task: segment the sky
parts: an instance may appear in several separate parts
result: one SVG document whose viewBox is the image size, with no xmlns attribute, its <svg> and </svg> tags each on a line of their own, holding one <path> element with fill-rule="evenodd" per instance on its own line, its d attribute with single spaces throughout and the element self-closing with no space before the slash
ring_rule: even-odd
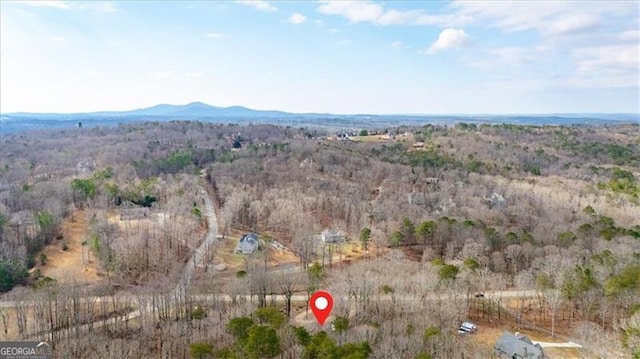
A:
<svg viewBox="0 0 640 359">
<path fill-rule="evenodd" d="M 240 105 L 256 109 L 347 114 L 502 114 L 565 113 L 640 113 L 639 1 L 385 1 L 317 1 L 291 2 L 280 1 L 152 2 L 4 1 L 0 3 L 0 112 L 77 112 L 136 109 L 163 103 L 182 104 L 199 101 L 218 106 Z"/>
</svg>

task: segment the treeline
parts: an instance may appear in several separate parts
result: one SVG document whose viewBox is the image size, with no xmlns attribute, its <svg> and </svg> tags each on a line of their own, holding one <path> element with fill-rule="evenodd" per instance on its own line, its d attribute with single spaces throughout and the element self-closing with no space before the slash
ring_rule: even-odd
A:
<svg viewBox="0 0 640 359">
<path fill-rule="evenodd" d="M 369 342 L 337 344 L 337 340 L 324 331 L 320 331 L 312 335 L 303 327 L 290 325 L 277 307 L 265 307 L 255 311 L 251 316 L 237 317 L 230 320 L 226 326 L 226 331 L 233 336 L 233 344 L 228 347 L 221 347 L 220 343 L 198 342 L 190 344 L 189 351 L 192 358 L 200 358 L 210 356 L 218 358 L 236 359 L 245 358 L 272 358 L 276 357 L 338 359 L 346 358 L 355 359 L 368 359 L 372 351 Z M 346 331 L 349 325 L 347 318 L 341 317 L 336 319 L 332 328 L 338 337 Z"/>
</svg>

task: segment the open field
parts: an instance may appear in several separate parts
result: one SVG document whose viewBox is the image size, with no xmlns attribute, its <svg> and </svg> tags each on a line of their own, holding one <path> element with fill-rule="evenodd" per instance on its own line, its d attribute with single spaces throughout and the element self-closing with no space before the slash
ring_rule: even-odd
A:
<svg viewBox="0 0 640 359">
<path fill-rule="evenodd" d="M 375 244 L 371 243 L 368 244 L 368 248 L 366 252 L 363 249 L 360 243 L 353 241 L 347 241 L 347 242 L 340 244 L 323 246 L 321 242 L 318 247 L 318 252 L 316 253 L 317 261 L 321 263 L 323 259 L 323 248 L 325 252 L 324 259 L 324 264 L 328 266 L 330 261 L 332 266 L 343 267 L 351 264 L 357 261 L 373 257 L 382 253 L 385 249 L 377 248 Z M 329 258 L 329 253 L 331 253 L 331 258 Z M 327 247 L 332 246 L 331 250 Z"/>
<path fill-rule="evenodd" d="M 226 274 L 231 274 L 235 275 L 236 272 L 246 269 L 246 260 L 250 255 L 236 253 L 235 248 L 244 232 L 235 230 L 231 232 L 226 238 L 220 239 L 218 245 L 215 250 L 212 263 L 215 265 L 224 265 Z M 270 269 L 275 269 L 284 266 L 299 265 L 299 259 L 289 249 L 279 250 L 263 244 L 262 245 L 262 251 L 266 251 L 267 255 L 267 264 Z M 253 256 L 262 256 L 261 251 L 257 251 Z"/>
<path fill-rule="evenodd" d="M 46 246 L 43 252 L 46 257 L 46 263 L 44 266 L 39 259 L 34 270 L 40 270 L 40 274 L 45 277 L 49 277 L 61 282 L 68 282 L 72 281 L 89 284 L 98 282 L 104 280 L 100 273 L 98 260 L 90 251 L 88 245 L 81 244 L 88 239 L 88 224 L 86 211 L 82 210 L 76 210 L 67 218 L 64 221 L 61 228 L 62 239 L 53 241 L 51 245 Z"/>
</svg>

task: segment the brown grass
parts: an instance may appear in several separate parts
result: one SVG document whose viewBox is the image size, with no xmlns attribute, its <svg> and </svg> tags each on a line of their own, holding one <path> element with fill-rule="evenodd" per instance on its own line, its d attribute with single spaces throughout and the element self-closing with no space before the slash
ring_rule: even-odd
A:
<svg viewBox="0 0 640 359">
<path fill-rule="evenodd" d="M 369 136 L 356 136 L 352 138 L 353 141 L 372 142 L 387 142 L 388 140 L 386 136 L 387 135 L 371 135 Z"/>
<path fill-rule="evenodd" d="M 1 308 L 0 310 L 4 311 L 7 318 L 7 334 L 5 334 L 5 328 L 1 321 L 0 323 L 0 340 L 15 340 L 19 338 L 18 333 L 18 327 L 15 312 L 15 310 L 11 308 Z"/>
<path fill-rule="evenodd" d="M 369 243 L 367 254 L 362 248 L 359 242 L 350 241 L 352 242 L 346 242 L 340 246 L 335 247 L 332 254 L 332 265 L 342 266 L 352 264 L 360 260 L 367 258 L 373 258 L 375 254 L 378 251 L 373 243 Z M 322 259 L 322 246 L 319 246 L 318 259 L 320 262 Z M 325 257 L 325 264 L 329 263 L 329 258 Z M 326 253 L 328 255 L 328 249 Z"/>
<path fill-rule="evenodd" d="M 74 281 L 84 283 L 95 283 L 103 280 L 100 273 L 98 260 L 92 255 L 89 257 L 90 250 L 88 245 L 84 246 L 82 244 L 88 237 L 88 222 L 84 210 L 76 210 L 68 217 L 64 221 L 62 225 L 61 232 L 63 236 L 63 240 L 55 240 L 49 245 L 44 248 L 43 252 L 47 258 L 46 264 L 42 265 L 38 256 L 36 269 L 39 269 L 42 276 L 50 277 L 60 282 Z M 67 249 L 62 250 L 66 243 Z"/>
<path fill-rule="evenodd" d="M 235 248 L 242 235 L 244 232 L 238 231 L 234 231 L 224 239 L 220 239 L 214 256 L 213 263 L 219 264 L 223 264 L 227 266 L 227 272 L 234 274 L 238 271 L 244 269 L 245 265 L 245 259 L 248 255 L 239 254 L 235 253 Z M 262 249 L 268 252 L 268 266 L 271 268 L 275 268 L 282 265 L 293 264 L 298 264 L 299 260 L 294 253 L 287 249 L 281 251 L 270 247 L 264 248 Z"/>
</svg>

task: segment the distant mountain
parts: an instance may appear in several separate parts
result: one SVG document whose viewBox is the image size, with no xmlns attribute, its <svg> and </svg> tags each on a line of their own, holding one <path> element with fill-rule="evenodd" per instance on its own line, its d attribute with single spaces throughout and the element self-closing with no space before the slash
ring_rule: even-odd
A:
<svg viewBox="0 0 640 359">
<path fill-rule="evenodd" d="M 64 114 L 48 113 L 0 113 L 0 134 L 5 134 L 37 129 L 54 128 L 62 129 L 77 126 L 81 123 L 83 127 L 114 126 L 119 124 L 146 121 L 192 120 L 205 122 L 224 123 L 232 122 L 241 124 L 262 123 L 300 127 L 321 127 L 332 130 L 340 130 L 345 129 L 354 130 L 380 128 L 403 125 L 421 126 L 427 124 L 451 124 L 462 122 L 481 124 L 486 123 L 498 124 L 502 123 L 528 125 L 566 125 L 581 124 L 600 125 L 626 122 L 633 123 L 640 123 L 639 114 L 532 114 L 500 115 L 484 114 L 466 115 L 462 114 L 438 115 L 405 114 L 387 115 L 362 114 L 352 115 L 340 115 L 324 113 L 293 113 L 281 111 L 256 110 L 240 106 L 222 107 L 213 106 L 200 102 L 193 102 L 185 105 L 160 104 L 151 107 L 127 111 L 108 111 Z"/>
<path fill-rule="evenodd" d="M 213 106 L 200 102 L 193 102 L 185 105 L 179 105 L 161 104 L 150 107 L 128 111 L 107 111 L 83 113 L 60 114 L 56 113 L 13 113 L 3 114 L 3 118 L 45 118 L 47 119 L 58 118 L 62 119 L 108 117 L 112 118 L 119 117 L 160 117 L 172 119 L 188 119 L 230 117 L 287 117 L 295 114 L 279 111 L 273 111 L 255 110 L 240 106 L 222 107 Z"/>
</svg>

